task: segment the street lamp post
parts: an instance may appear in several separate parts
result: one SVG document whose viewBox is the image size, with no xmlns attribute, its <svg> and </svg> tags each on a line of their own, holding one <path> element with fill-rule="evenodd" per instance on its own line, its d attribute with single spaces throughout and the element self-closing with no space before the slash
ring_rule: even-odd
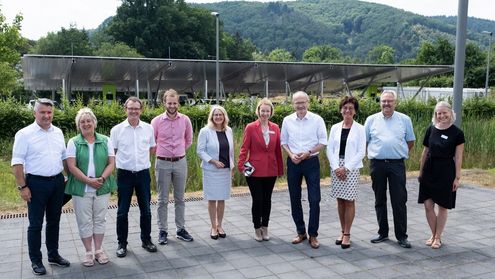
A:
<svg viewBox="0 0 495 279">
<path fill-rule="evenodd" d="M 219 92 L 219 15 L 221 15 L 217 12 L 211 12 L 211 15 L 215 17 L 216 19 L 216 103 L 219 104 L 219 97 L 220 99 Z"/>
<path fill-rule="evenodd" d="M 485 96 L 488 96 L 489 77 L 489 70 L 491 46 L 491 42 L 492 34 L 494 33 L 487 31 L 482 31 L 483 34 L 488 34 L 489 36 L 489 40 L 487 54 L 487 64 L 486 71 L 485 90 Z"/>
</svg>

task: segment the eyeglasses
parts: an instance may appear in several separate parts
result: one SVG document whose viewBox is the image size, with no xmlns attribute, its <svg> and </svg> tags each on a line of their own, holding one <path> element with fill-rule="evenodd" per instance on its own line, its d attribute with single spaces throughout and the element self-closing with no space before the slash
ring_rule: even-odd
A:
<svg viewBox="0 0 495 279">
<path fill-rule="evenodd" d="M 394 100 L 382 100 L 379 102 L 384 103 L 393 103 L 396 101 Z"/>
<path fill-rule="evenodd" d="M 140 108 L 128 108 L 130 107 L 126 108 L 127 110 L 132 111 L 139 111 L 142 109 Z"/>
</svg>

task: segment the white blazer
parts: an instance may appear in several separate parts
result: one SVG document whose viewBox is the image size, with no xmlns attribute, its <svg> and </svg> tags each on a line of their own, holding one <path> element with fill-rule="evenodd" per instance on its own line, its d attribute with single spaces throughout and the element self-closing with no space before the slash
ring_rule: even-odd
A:
<svg viewBox="0 0 495 279">
<path fill-rule="evenodd" d="M 207 126 L 201 129 L 198 136 L 197 147 L 196 151 L 198 155 L 202 160 L 201 167 L 206 170 L 213 170 L 217 169 L 215 165 L 208 162 L 212 159 L 219 160 L 219 144 L 217 135 L 215 130 L 210 128 Z M 231 128 L 227 127 L 226 131 L 225 131 L 229 145 L 230 169 L 233 169 L 235 165 L 234 156 L 234 150 L 233 133 Z"/>
<path fill-rule="evenodd" d="M 345 150 L 344 167 L 350 170 L 358 169 L 363 167 L 362 161 L 365 155 L 366 145 L 366 138 L 364 126 L 354 121 L 353 122 L 347 140 Z M 332 170 L 335 170 L 339 168 L 339 155 L 341 136 L 343 121 L 332 125 L 328 140 L 327 149 L 326 153 Z"/>
</svg>

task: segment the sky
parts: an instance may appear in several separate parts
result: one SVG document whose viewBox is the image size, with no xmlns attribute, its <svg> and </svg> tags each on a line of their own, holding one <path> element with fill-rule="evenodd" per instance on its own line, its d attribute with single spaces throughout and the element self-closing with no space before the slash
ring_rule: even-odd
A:
<svg viewBox="0 0 495 279">
<path fill-rule="evenodd" d="M 58 32 L 62 27 L 67 28 L 73 25 L 80 29 L 94 29 L 108 17 L 116 14 L 117 7 L 121 4 L 121 0 L 0 0 L 0 11 L 6 17 L 6 21 L 9 25 L 17 13 L 22 13 L 23 17 L 21 33 L 25 37 L 31 39 L 36 40 L 47 35 L 48 32 Z M 364 0 L 367 2 L 374 2 L 388 5 L 408 11 L 427 16 L 438 15 L 456 15 L 458 7 L 458 0 Z M 495 20 L 495 1 L 491 0 L 469 0 L 468 16 L 493 20 Z M 219 2 L 212 0 L 186 0 L 186 2 L 195 2 L 199 3 L 214 2 Z"/>
</svg>

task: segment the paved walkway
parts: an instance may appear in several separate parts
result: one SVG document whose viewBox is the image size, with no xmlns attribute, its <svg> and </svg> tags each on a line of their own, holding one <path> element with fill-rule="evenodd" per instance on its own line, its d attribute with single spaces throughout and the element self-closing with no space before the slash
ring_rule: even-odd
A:
<svg viewBox="0 0 495 279">
<path fill-rule="evenodd" d="M 224 227 L 228 235 L 226 239 L 212 240 L 209 236 L 209 220 L 204 200 L 186 202 L 186 226 L 195 239 L 193 243 L 185 243 L 170 236 L 168 245 L 158 247 L 158 253 L 149 253 L 140 247 L 139 234 L 139 210 L 135 207 L 131 209 L 130 222 L 129 250 L 126 258 L 117 258 L 114 253 L 116 248 L 115 209 L 109 210 L 105 245 L 111 261 L 105 266 L 83 267 L 79 262 L 84 253 L 73 214 L 63 214 L 61 224 L 60 253 L 72 262 L 71 268 L 50 267 L 44 258 L 48 273 L 43 278 L 269 278 L 490 278 L 495 278 L 495 191 L 471 186 L 463 186 L 458 193 L 457 209 L 451 210 L 441 250 L 434 250 L 425 246 L 424 242 L 429 236 L 423 208 L 416 202 L 418 185 L 412 177 L 408 182 L 409 199 L 408 214 L 409 239 L 413 245 L 412 249 L 400 248 L 391 234 L 391 240 L 380 244 L 370 244 L 369 239 L 377 232 L 377 227 L 373 204 L 374 200 L 369 184 L 360 185 L 356 217 L 352 230 L 352 248 L 345 250 L 333 244 L 340 231 L 335 201 L 328 196 L 329 188 L 322 188 L 321 212 L 319 238 L 321 245 L 319 249 L 311 249 L 307 242 L 296 245 L 289 243 L 295 234 L 290 212 L 288 191 L 274 193 L 270 226 L 271 240 L 267 242 L 254 242 L 250 208 L 251 200 L 249 196 L 234 197 L 227 202 Z M 0 220 L 0 278 L 33 278 L 27 251 L 26 234 L 27 218 Z M 156 244 L 156 226 L 153 224 L 153 240 Z M 155 220 L 156 206 L 152 206 L 153 220 Z M 172 209 L 169 220 L 174 220 Z M 44 247 L 42 255 L 47 255 Z M 304 208 L 307 214 L 307 201 Z"/>
</svg>

